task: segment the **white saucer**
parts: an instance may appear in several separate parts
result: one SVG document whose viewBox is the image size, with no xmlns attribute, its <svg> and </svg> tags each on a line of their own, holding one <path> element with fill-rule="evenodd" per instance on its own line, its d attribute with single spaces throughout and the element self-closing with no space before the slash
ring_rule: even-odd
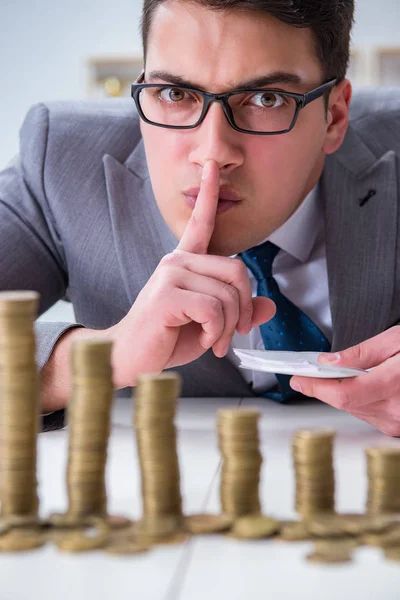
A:
<svg viewBox="0 0 400 600">
<path fill-rule="evenodd" d="M 295 375 L 322 378 L 346 378 L 358 376 L 369 371 L 358 369 L 325 364 L 321 364 L 316 360 L 320 353 L 316 352 L 265 351 L 256 350 L 236 349 L 234 347 L 233 351 L 239 357 L 241 361 L 240 367 L 242 368 L 278 374 Z"/>
</svg>

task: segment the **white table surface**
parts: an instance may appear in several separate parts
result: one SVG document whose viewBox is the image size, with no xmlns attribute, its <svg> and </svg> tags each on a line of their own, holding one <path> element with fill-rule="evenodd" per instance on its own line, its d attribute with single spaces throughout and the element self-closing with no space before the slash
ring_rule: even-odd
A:
<svg viewBox="0 0 400 600">
<path fill-rule="evenodd" d="M 159 547 L 148 553 L 131 557 L 108 556 L 100 551 L 77 555 L 63 554 L 50 545 L 27 554 L 0 554 L 0 600 L 137 600 L 295 600 L 302 599 L 347 600 L 400 600 L 400 565 L 383 560 L 380 550 L 372 548 L 357 548 L 352 564 L 339 566 L 320 566 L 307 563 L 303 558 L 311 548 L 311 542 L 289 543 L 268 541 L 242 542 L 226 539 L 221 536 L 195 536 L 183 545 Z M 299 405 L 287 406 L 253 398 L 243 399 L 242 406 L 259 406 L 262 413 L 260 427 L 264 460 L 260 492 L 265 513 L 281 518 L 294 518 L 294 480 L 292 470 L 290 440 L 295 429 L 305 427 L 334 427 L 337 431 L 335 458 L 337 489 L 337 509 L 341 511 L 359 511 L 364 509 L 366 486 L 364 448 L 374 445 L 400 445 L 400 440 L 388 438 L 369 425 L 331 407 L 312 401 Z M 180 465 L 185 512 L 218 511 L 219 457 L 215 427 L 216 412 L 219 407 L 239 404 L 237 399 L 182 399 L 178 416 Z M 110 439 L 107 472 L 109 511 L 138 518 L 141 513 L 138 467 L 132 427 L 132 407 L 128 400 L 117 400 L 113 412 L 113 427 Z M 38 442 L 38 466 L 40 513 L 66 510 L 65 470 L 67 455 L 68 431 L 64 430 L 40 434 Z"/>
</svg>

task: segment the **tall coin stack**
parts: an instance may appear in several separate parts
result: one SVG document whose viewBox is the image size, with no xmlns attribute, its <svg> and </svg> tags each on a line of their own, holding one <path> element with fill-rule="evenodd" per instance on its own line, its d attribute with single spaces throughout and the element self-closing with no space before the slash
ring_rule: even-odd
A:
<svg viewBox="0 0 400 600">
<path fill-rule="evenodd" d="M 180 518 L 182 514 L 182 501 L 180 489 L 180 475 L 177 448 L 177 436 L 174 421 L 178 399 L 181 389 L 181 379 L 178 373 L 171 372 L 158 375 L 144 374 L 138 377 L 136 389 L 134 396 L 135 406 L 134 426 L 136 430 L 136 440 L 141 472 L 141 486 L 143 506 L 143 517 L 146 522 L 167 516 L 176 516 Z"/>
<path fill-rule="evenodd" d="M 0 477 L 0 497 L 2 518 L 38 516 L 38 503 L 36 466 L 37 456 L 37 437 L 39 425 L 39 387 L 37 369 L 35 358 L 35 338 L 33 324 L 37 314 L 39 295 L 34 292 L 1 292 L 0 297 Z"/>
<path fill-rule="evenodd" d="M 68 409 L 69 440 L 67 473 L 68 515 L 76 518 L 96 515 L 104 515 L 107 510 L 107 498 L 105 482 L 105 473 L 113 394 L 111 359 L 112 342 L 100 340 L 78 340 L 72 346 L 72 392 Z"/>
<path fill-rule="evenodd" d="M 295 504 L 297 512 L 304 518 L 309 518 L 318 513 L 333 512 L 335 503 L 335 484 L 333 460 L 333 446 L 335 431 L 323 429 L 319 430 L 299 430 L 293 435 L 292 442 L 293 459 L 296 485 L 296 495 Z"/>
<path fill-rule="evenodd" d="M 261 508 L 259 496 L 259 487 L 261 467 L 263 459 L 259 447 L 259 441 L 258 422 L 261 414 L 255 409 L 247 409 L 235 408 L 233 409 L 221 409 L 218 413 L 217 423 L 219 446 L 223 459 L 220 486 L 220 497 L 222 512 L 234 516 L 254 514 L 261 513 Z"/>
<path fill-rule="evenodd" d="M 366 507 L 367 512 L 372 513 L 400 513 L 400 448 L 388 448 L 369 448 L 365 450 L 367 462 L 368 486 L 368 493 Z"/>
</svg>

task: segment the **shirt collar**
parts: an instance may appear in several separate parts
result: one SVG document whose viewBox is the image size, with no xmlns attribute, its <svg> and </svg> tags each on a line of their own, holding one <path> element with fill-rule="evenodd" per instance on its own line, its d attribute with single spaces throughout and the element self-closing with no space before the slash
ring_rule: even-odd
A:
<svg viewBox="0 0 400 600">
<path fill-rule="evenodd" d="M 270 235 L 267 239 L 280 248 L 304 263 L 308 260 L 315 243 L 321 221 L 321 213 L 322 209 L 318 200 L 318 184 L 311 191 L 296 210 L 287 221 Z"/>
<path fill-rule="evenodd" d="M 303 263 L 307 262 L 314 246 L 322 219 L 322 209 L 318 200 L 318 183 L 305 198 L 300 205 L 287 221 L 266 238 L 258 246 L 268 241 L 273 243 L 277 246 Z M 234 254 L 232 257 L 238 256 Z"/>
</svg>

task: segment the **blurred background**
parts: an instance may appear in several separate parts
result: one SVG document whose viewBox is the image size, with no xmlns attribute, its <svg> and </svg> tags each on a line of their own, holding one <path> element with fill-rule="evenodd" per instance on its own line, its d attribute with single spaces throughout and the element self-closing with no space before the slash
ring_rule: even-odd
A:
<svg viewBox="0 0 400 600">
<path fill-rule="evenodd" d="M 0 153 L 0 170 L 18 151 L 18 131 L 31 104 L 61 99 L 74 100 L 91 97 L 114 96 L 129 96 L 129 85 L 141 70 L 141 44 L 139 29 L 142 0 L 113 0 L 110 4 L 92 0 L 0 0 L 0 130 L 1 134 Z M 400 85 L 400 31 L 399 0 L 356 0 L 356 22 L 353 32 L 353 48 L 349 76 L 355 86 L 388 85 Z M 52 320 L 73 320 L 72 308 L 62 302 L 43 317 Z"/>
</svg>

